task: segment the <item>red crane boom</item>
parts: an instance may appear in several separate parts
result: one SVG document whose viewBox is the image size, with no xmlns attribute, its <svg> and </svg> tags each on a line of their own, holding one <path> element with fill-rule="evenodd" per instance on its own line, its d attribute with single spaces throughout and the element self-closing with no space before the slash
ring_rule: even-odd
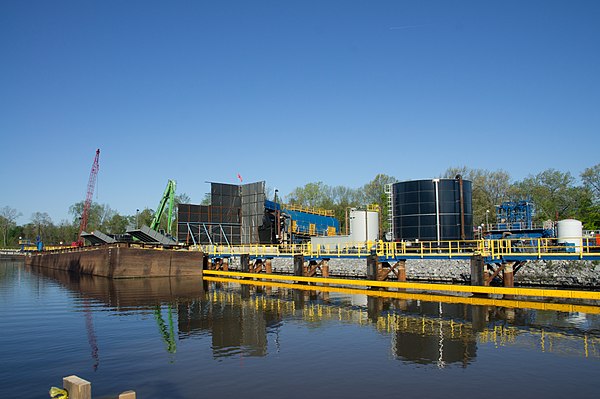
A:
<svg viewBox="0 0 600 399">
<path fill-rule="evenodd" d="M 79 232 L 77 240 L 77 246 L 84 246 L 84 241 L 81 237 L 82 232 L 87 228 L 87 224 L 89 215 L 89 211 L 91 206 L 93 194 L 96 182 L 98 172 L 99 168 L 99 158 L 100 150 L 97 148 L 95 157 L 90 174 L 87 189 L 87 193 L 82 214 Z"/>
</svg>

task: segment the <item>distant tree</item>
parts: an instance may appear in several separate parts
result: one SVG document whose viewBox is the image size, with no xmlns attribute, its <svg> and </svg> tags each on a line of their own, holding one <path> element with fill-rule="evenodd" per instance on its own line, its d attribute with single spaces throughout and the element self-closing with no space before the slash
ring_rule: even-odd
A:
<svg viewBox="0 0 600 399">
<path fill-rule="evenodd" d="M 296 188 L 288 195 L 287 200 L 290 204 L 311 207 L 321 207 L 325 204 L 331 202 L 331 197 L 328 195 L 330 188 L 320 181 L 308 183 L 305 186 Z"/>
<path fill-rule="evenodd" d="M 111 219 L 119 214 L 115 210 L 111 209 L 109 205 L 92 202 L 89 210 L 86 229 L 87 233 L 96 230 L 105 231 L 110 223 Z M 83 214 L 84 202 L 82 201 L 70 206 L 69 211 L 73 218 L 73 224 L 79 227 L 81 222 L 81 218 Z"/>
<path fill-rule="evenodd" d="M 149 226 L 150 226 L 151 223 L 154 216 L 154 210 L 153 210 L 149 208 L 146 208 L 141 211 L 137 214 L 138 227 L 142 225 Z"/>
<path fill-rule="evenodd" d="M 39 236 L 40 238 L 45 239 L 45 233 L 50 233 L 50 229 L 52 226 L 52 221 L 48 213 L 44 212 L 34 212 L 31 217 L 31 221 L 35 229 L 36 227 L 36 232 L 35 236 Z"/>
<path fill-rule="evenodd" d="M 460 174 L 462 178 L 472 182 L 472 193 L 473 221 L 474 225 L 480 225 L 486 221 L 486 215 L 488 213 L 487 220 L 491 222 L 490 217 L 495 218 L 495 207 L 505 201 L 510 199 L 511 186 L 510 175 L 506 172 L 502 170 L 494 171 L 490 171 L 482 169 L 472 169 L 464 166 L 448 168 L 442 176 L 444 178 L 455 178 Z"/>
<path fill-rule="evenodd" d="M 174 201 L 176 205 L 181 204 L 189 204 L 191 200 L 189 196 L 185 193 L 183 193 L 175 195 Z"/>
<path fill-rule="evenodd" d="M 591 190 L 585 187 L 578 187 L 575 191 L 577 206 L 576 212 L 574 216 L 583 223 L 584 230 L 600 230 L 600 202 L 594 200 L 594 196 Z"/>
<path fill-rule="evenodd" d="M 16 226 L 16 219 L 22 215 L 22 214 L 15 209 L 8 206 L 4 206 L 6 207 L 0 208 L 0 228 L 2 232 L 3 238 L 3 246 L 6 247 L 7 245 L 7 239 L 9 231 L 12 227 Z"/>
<path fill-rule="evenodd" d="M 578 200 L 579 208 L 578 219 L 582 221 L 585 229 L 592 230 L 600 230 L 600 164 L 596 164 L 596 165 L 586 169 L 581 174 L 583 185 L 579 191 L 579 196 Z"/>
<path fill-rule="evenodd" d="M 211 193 L 205 193 L 205 194 L 200 204 L 206 206 L 211 205 Z"/>
<path fill-rule="evenodd" d="M 346 230 L 346 215 L 349 208 L 373 204 L 379 205 L 381 213 L 382 225 L 382 232 L 388 228 L 387 215 L 388 211 L 387 206 L 387 198 L 385 192 L 385 185 L 396 182 L 396 178 L 383 174 L 379 174 L 370 182 L 358 189 L 354 189 L 342 186 L 331 187 L 321 182 L 315 182 L 307 183 L 305 186 L 296 188 L 288 195 L 286 199 L 290 204 L 325 209 L 334 211 L 334 215 L 340 222 L 340 227 L 342 233 Z"/>
<path fill-rule="evenodd" d="M 593 199 L 596 202 L 600 202 L 600 164 L 597 164 L 594 166 L 586 169 L 581 175 L 581 177 L 585 187 L 592 193 Z"/>
<path fill-rule="evenodd" d="M 367 205 L 371 204 L 375 204 L 379 206 L 380 210 L 381 224 L 380 224 L 382 231 L 379 233 L 382 234 L 390 228 L 388 219 L 389 211 L 387 204 L 388 199 L 385 190 L 386 186 L 397 182 L 397 178 L 383 174 L 379 174 L 371 181 L 363 186 L 361 191 L 363 204 Z"/>
<path fill-rule="evenodd" d="M 383 207 L 386 201 L 385 189 L 388 184 L 392 184 L 397 182 L 397 178 L 383 174 L 377 174 L 373 180 L 365 184 L 362 188 L 362 193 L 364 197 L 363 203 L 368 204 L 378 204 Z"/>
<path fill-rule="evenodd" d="M 110 218 L 103 223 L 102 231 L 108 234 L 124 234 L 131 223 L 131 218 L 126 216 L 121 215 L 115 212 Z"/>
<path fill-rule="evenodd" d="M 69 244 L 76 241 L 79 230 L 78 231 L 79 225 L 76 226 L 68 220 L 64 219 L 57 225 L 55 227 L 55 237 L 52 243 L 60 244 L 61 242 L 64 244 Z"/>
<path fill-rule="evenodd" d="M 536 208 L 536 219 L 538 222 L 546 220 L 557 220 L 566 218 L 577 217 L 580 211 L 580 205 L 585 199 L 586 193 L 582 187 L 576 187 L 574 177 L 568 172 L 564 173 L 553 169 L 548 169 L 534 176 L 530 176 L 521 181 L 514 184 L 512 191 L 513 196 L 524 198 L 531 198 Z"/>
</svg>

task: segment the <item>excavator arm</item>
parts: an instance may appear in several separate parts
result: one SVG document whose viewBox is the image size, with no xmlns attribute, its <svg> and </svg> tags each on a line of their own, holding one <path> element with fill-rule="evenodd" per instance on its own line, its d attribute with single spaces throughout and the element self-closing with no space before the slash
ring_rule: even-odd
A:
<svg viewBox="0 0 600 399">
<path fill-rule="evenodd" d="M 168 180 L 168 182 L 162 197 L 156 210 L 150 225 L 150 229 L 157 231 L 160 225 L 160 220 L 168 204 L 167 233 L 171 233 L 172 224 L 173 222 L 172 217 L 174 205 L 174 200 L 175 194 L 176 184 L 174 180 Z"/>
</svg>

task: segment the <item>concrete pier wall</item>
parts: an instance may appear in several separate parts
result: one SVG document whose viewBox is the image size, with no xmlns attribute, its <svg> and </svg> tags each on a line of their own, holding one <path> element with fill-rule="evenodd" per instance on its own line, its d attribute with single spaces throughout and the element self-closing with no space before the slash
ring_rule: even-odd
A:
<svg viewBox="0 0 600 399">
<path fill-rule="evenodd" d="M 111 244 L 102 246 L 87 247 L 57 252 L 36 253 L 26 256 L 25 263 L 29 266 L 68 271 L 74 273 L 116 278 L 164 277 L 171 276 L 202 276 L 203 255 L 201 252 L 180 250 L 166 250 L 155 248 L 135 247 L 128 244 Z"/>
</svg>

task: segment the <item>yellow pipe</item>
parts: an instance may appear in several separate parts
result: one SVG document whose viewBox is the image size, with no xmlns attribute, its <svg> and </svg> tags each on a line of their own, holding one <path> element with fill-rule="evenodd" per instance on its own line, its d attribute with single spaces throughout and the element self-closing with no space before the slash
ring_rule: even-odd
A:
<svg viewBox="0 0 600 399">
<path fill-rule="evenodd" d="M 204 270 L 202 274 L 209 275 L 248 278 L 253 278 L 286 281 L 306 282 L 311 283 L 333 284 L 345 286 L 355 286 L 408 289 L 427 291 L 440 291 L 485 294 L 541 297 L 596 300 L 600 300 L 600 292 L 588 291 L 564 290 L 559 290 L 528 288 L 519 288 L 476 286 L 471 286 L 447 284 L 417 283 L 386 281 L 362 280 L 334 278 L 310 277 L 283 275 L 250 273 L 226 271 Z"/>
<path fill-rule="evenodd" d="M 362 289 L 325 286 L 314 286 L 265 281 L 247 280 L 228 278 L 206 276 L 202 278 L 206 281 L 225 283 L 235 283 L 243 285 L 248 285 L 295 289 L 307 291 L 312 291 L 333 292 L 354 295 L 363 295 L 395 299 L 416 300 L 432 302 L 454 303 L 481 306 L 495 306 L 509 308 L 516 308 L 553 311 L 568 312 L 578 312 L 590 314 L 600 314 L 600 306 L 567 304 L 499 299 L 427 294 L 409 293 L 389 291 L 374 291 Z"/>
</svg>

